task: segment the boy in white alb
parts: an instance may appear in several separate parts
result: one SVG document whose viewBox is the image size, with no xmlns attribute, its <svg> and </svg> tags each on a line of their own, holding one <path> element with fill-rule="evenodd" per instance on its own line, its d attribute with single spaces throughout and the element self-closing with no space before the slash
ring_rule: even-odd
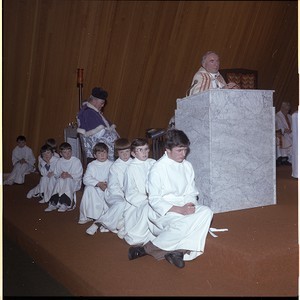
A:
<svg viewBox="0 0 300 300">
<path fill-rule="evenodd" d="M 143 256 L 147 254 L 152 256 L 158 260 L 164 259 L 179 268 L 185 267 L 185 261 L 193 260 L 204 252 L 206 238 L 213 216 L 212 210 L 208 207 L 198 203 L 197 198 L 199 193 L 195 185 L 195 178 L 193 166 L 185 158 L 189 150 L 190 141 L 183 131 L 175 129 L 171 129 L 166 132 L 165 137 L 165 154 L 154 165 L 150 171 L 148 181 L 149 203 L 151 210 L 149 210 L 149 218 L 154 226 L 150 227 L 155 238 L 147 242 L 142 246 L 134 246 L 129 248 L 128 255 L 129 261 Z"/>
<path fill-rule="evenodd" d="M 108 186 L 105 192 L 105 199 L 108 206 L 108 210 L 97 220 L 88 228 L 86 232 L 91 235 L 95 234 L 99 227 L 101 232 L 105 232 L 104 228 L 112 232 L 117 233 L 119 228 L 119 223 L 122 218 L 122 215 L 125 207 L 126 201 L 125 202 L 123 187 L 124 175 L 128 166 L 132 162 L 130 147 L 131 145 L 127 138 L 120 138 L 115 141 L 114 146 L 115 151 L 118 157 L 111 167 L 109 172 L 108 181 Z"/>
<path fill-rule="evenodd" d="M 93 148 L 93 154 L 96 159 L 90 162 L 87 166 L 87 168 L 83 178 L 83 182 L 85 186 L 84 192 L 81 201 L 80 207 L 80 211 L 79 224 L 84 224 L 90 221 L 98 219 L 108 208 L 104 198 L 104 193 L 107 187 L 108 176 L 110 167 L 114 163 L 108 159 L 108 146 L 104 143 L 101 142 L 96 144 Z"/>
<path fill-rule="evenodd" d="M 83 169 L 81 161 L 76 157 L 72 155 L 72 148 L 69 143 L 63 142 L 59 148 L 61 157 L 58 161 L 54 169 L 54 175 L 56 179 L 57 179 L 50 199 L 48 208 L 44 211 L 49 212 L 58 209 L 59 212 L 64 212 L 68 210 L 73 210 L 76 206 L 76 191 L 80 190 L 82 183 L 82 179 Z"/>
<path fill-rule="evenodd" d="M 21 135 L 16 138 L 17 146 L 13 149 L 12 154 L 12 159 L 13 169 L 6 180 L 2 183 L 5 185 L 12 185 L 15 183 L 19 184 L 23 184 L 25 180 L 25 175 L 30 174 L 30 173 L 35 171 L 35 164 L 36 160 L 33 153 L 32 149 L 27 146 L 26 143 L 26 137 Z"/>
<path fill-rule="evenodd" d="M 50 145 L 46 144 L 41 147 L 40 152 L 38 168 L 40 172 L 41 176 L 39 184 L 28 192 L 27 197 L 29 199 L 33 197 L 39 197 L 43 199 L 38 202 L 41 203 L 47 203 L 52 195 L 52 191 L 53 191 L 56 181 L 54 174 L 54 170 L 57 163 L 59 159 L 58 157 L 54 156 L 54 150 Z"/>
<path fill-rule="evenodd" d="M 148 217 L 149 206 L 148 199 L 148 195 L 146 189 L 147 188 L 148 174 L 150 169 L 157 160 L 148 157 L 149 153 L 149 146 L 146 139 L 136 138 L 131 144 L 131 154 L 134 158 L 126 171 L 124 178 L 124 191 L 126 202 L 125 209 L 123 215 L 124 227 L 119 229 L 118 236 L 123 239 L 130 245 L 142 244 L 150 240 L 153 236 L 149 229 L 150 223 Z"/>
</svg>

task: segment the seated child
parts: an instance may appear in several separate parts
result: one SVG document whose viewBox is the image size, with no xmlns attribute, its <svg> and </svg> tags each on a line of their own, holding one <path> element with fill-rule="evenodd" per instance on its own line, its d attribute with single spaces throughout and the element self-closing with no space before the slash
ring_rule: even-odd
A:
<svg viewBox="0 0 300 300">
<path fill-rule="evenodd" d="M 148 219 L 148 213 L 149 209 L 147 189 L 148 174 L 150 169 L 156 160 L 148 157 L 149 155 L 149 146 L 146 139 L 138 138 L 131 143 L 131 154 L 134 158 L 126 170 L 124 178 L 124 191 L 126 202 L 126 204 L 123 215 L 123 220 L 124 224 L 122 228 L 119 229 L 118 234 L 119 237 L 124 239 L 129 245 L 142 244 L 154 238 L 149 229 L 150 223 Z"/>
<path fill-rule="evenodd" d="M 2 183 L 5 185 L 11 185 L 15 183 L 19 184 L 23 184 L 25 180 L 25 175 L 30 174 L 30 173 L 35 171 L 35 162 L 36 160 L 33 153 L 32 149 L 26 145 L 26 137 L 21 135 L 16 138 L 17 146 L 13 149 L 12 154 L 12 159 L 13 169 L 6 180 Z"/>
<path fill-rule="evenodd" d="M 58 161 L 54 169 L 54 175 L 56 179 L 57 179 L 50 199 L 48 208 L 44 211 L 49 212 L 58 209 L 59 212 L 64 212 L 68 210 L 73 210 L 76 206 L 76 191 L 80 190 L 82 183 L 82 179 L 83 169 L 81 161 L 76 157 L 72 155 L 72 148 L 69 143 L 63 142 L 59 148 L 61 157 Z"/>
<path fill-rule="evenodd" d="M 108 159 L 108 146 L 104 143 L 101 142 L 96 144 L 93 148 L 93 154 L 96 159 L 90 162 L 87 166 L 87 168 L 83 178 L 83 183 L 85 187 L 80 206 L 80 211 L 79 224 L 84 224 L 90 221 L 98 219 L 108 208 L 104 198 L 104 193 L 107 187 L 107 183 L 110 166 L 114 163 Z"/>
<path fill-rule="evenodd" d="M 54 150 L 50 145 L 46 144 L 41 147 L 40 152 L 38 168 L 40 172 L 41 176 L 39 184 L 28 192 L 27 197 L 29 199 L 33 197 L 39 197 L 43 199 L 38 202 L 40 203 L 47 203 L 52 195 L 52 192 L 56 182 L 56 179 L 54 175 L 54 169 L 59 159 L 58 157 L 54 156 Z"/>
<path fill-rule="evenodd" d="M 49 145 L 53 150 L 53 155 L 58 158 L 60 158 L 60 156 L 57 152 L 57 147 L 55 139 L 51 138 L 50 138 L 45 141 L 45 145 Z M 43 159 L 41 155 L 41 153 L 38 157 L 38 164 L 43 163 Z"/>
<path fill-rule="evenodd" d="M 125 172 L 128 166 L 132 160 L 130 150 L 131 143 L 125 138 L 120 138 L 115 141 L 114 145 L 114 149 L 117 154 L 117 158 L 110 168 L 108 178 L 108 185 L 105 191 L 105 199 L 108 206 L 108 210 L 97 220 L 88 228 L 86 232 L 91 235 L 95 234 L 99 227 L 101 232 L 109 231 L 117 233 L 118 229 L 118 225 L 123 213 L 126 204 L 124 196 L 123 187 L 123 181 Z"/>
</svg>

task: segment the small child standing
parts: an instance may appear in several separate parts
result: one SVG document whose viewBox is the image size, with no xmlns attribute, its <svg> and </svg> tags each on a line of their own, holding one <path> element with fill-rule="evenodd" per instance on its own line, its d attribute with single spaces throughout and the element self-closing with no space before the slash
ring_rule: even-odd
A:
<svg viewBox="0 0 300 300">
<path fill-rule="evenodd" d="M 83 183 L 85 187 L 80 206 L 80 211 L 79 224 L 84 224 L 90 221 L 98 219 L 108 208 L 104 198 L 105 192 L 107 185 L 109 170 L 113 162 L 108 159 L 108 155 L 109 147 L 104 143 L 101 142 L 96 144 L 93 148 L 93 153 L 95 160 L 91 161 L 87 166 L 87 168 L 83 178 Z"/>
<path fill-rule="evenodd" d="M 49 200 L 52 194 L 56 181 L 54 174 L 54 170 L 57 163 L 59 159 L 58 157 L 54 156 L 54 150 L 50 145 L 46 144 L 41 147 L 40 152 L 38 169 L 39 169 L 41 177 L 38 185 L 32 189 L 28 192 L 27 197 L 29 199 L 33 197 L 39 197 L 43 199 L 38 202 L 40 203 L 45 203 L 49 202 Z"/>
<path fill-rule="evenodd" d="M 54 175 L 56 179 L 57 179 L 50 199 L 48 208 L 44 210 L 48 212 L 58 209 L 59 212 L 63 212 L 74 209 L 76 206 L 76 191 L 80 190 L 82 183 L 82 179 L 83 169 L 81 161 L 76 157 L 72 155 L 72 148 L 69 143 L 63 142 L 59 148 L 61 157 L 58 161 L 54 169 Z"/>
<path fill-rule="evenodd" d="M 105 199 L 108 206 L 108 210 L 97 220 L 87 229 L 86 233 L 91 235 L 95 234 L 99 227 L 101 232 L 105 232 L 104 228 L 117 234 L 118 230 L 118 226 L 122 216 L 126 203 L 124 195 L 123 186 L 124 175 L 126 170 L 128 166 L 132 161 L 130 148 L 131 145 L 128 139 L 124 138 L 120 138 L 115 141 L 114 146 L 115 153 L 117 158 L 110 168 L 108 178 L 108 185 L 105 191 Z"/>
<path fill-rule="evenodd" d="M 11 185 L 15 183 L 19 184 L 23 184 L 25 180 L 25 175 L 29 174 L 35 171 L 35 164 L 36 160 L 34 155 L 32 149 L 26 145 L 26 137 L 21 135 L 16 138 L 17 145 L 12 152 L 12 159 L 13 169 L 6 180 L 2 183 L 5 185 Z"/>
<path fill-rule="evenodd" d="M 124 226 L 118 231 L 119 238 L 123 238 L 130 245 L 142 244 L 154 238 L 149 229 L 150 223 L 148 218 L 149 206 L 148 201 L 147 186 L 149 170 L 156 161 L 155 159 L 149 158 L 149 146 L 146 139 L 138 138 L 131 143 L 131 154 L 134 158 L 126 171 L 124 178 L 124 191 L 126 202 L 126 204 L 123 215 Z"/>
</svg>

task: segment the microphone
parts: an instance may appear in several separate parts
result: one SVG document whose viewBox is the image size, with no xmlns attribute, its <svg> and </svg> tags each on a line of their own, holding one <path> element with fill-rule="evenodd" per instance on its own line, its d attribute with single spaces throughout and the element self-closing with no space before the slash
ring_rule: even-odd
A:
<svg viewBox="0 0 300 300">
<path fill-rule="evenodd" d="M 191 86 L 186 92 L 186 96 L 188 96 L 188 94 L 193 87 L 198 83 L 198 80 L 195 80 Z"/>
</svg>

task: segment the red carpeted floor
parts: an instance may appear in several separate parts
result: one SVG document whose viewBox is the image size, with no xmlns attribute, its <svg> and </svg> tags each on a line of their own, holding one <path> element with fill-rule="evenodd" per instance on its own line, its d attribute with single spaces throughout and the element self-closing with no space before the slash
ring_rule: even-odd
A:
<svg viewBox="0 0 300 300">
<path fill-rule="evenodd" d="M 217 238 L 208 235 L 204 254 L 190 262 L 186 262 L 185 268 L 179 269 L 164 261 L 157 261 L 148 256 L 132 261 L 127 258 L 128 245 L 114 234 L 97 232 L 93 237 L 84 232 L 91 224 L 78 225 L 79 208 L 82 191 L 77 193 L 77 207 L 74 211 L 63 213 L 55 212 L 45 213 L 46 204 L 39 204 L 37 198 L 26 199 L 27 192 L 38 183 L 39 178 L 38 174 L 27 175 L 25 185 L 3 186 L 3 222 L 5 234 L 29 254 L 41 268 L 45 270 L 75 296 L 235 296 L 277 296 L 294 297 L 298 296 L 298 276 L 299 272 L 298 247 L 298 181 L 291 177 L 291 166 L 282 166 L 277 168 L 277 204 L 275 205 L 237 211 L 215 214 L 211 227 L 228 228 L 228 232 L 217 233 Z"/>
</svg>

